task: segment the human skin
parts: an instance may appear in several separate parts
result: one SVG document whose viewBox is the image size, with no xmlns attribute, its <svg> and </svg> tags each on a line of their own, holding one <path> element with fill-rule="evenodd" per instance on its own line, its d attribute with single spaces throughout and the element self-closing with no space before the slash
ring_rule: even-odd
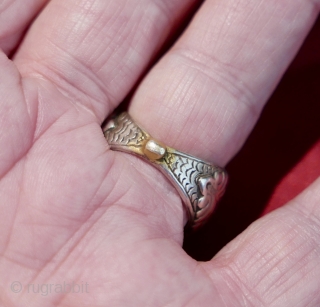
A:
<svg viewBox="0 0 320 307">
<path fill-rule="evenodd" d="M 0 243 L 0 306 L 282 306 L 320 306 L 320 179 L 316 181 L 290 203 L 258 220 L 225 247 L 210 262 L 196 262 L 181 249 L 186 214 L 177 192 L 157 170 L 132 155 L 110 151 L 101 131 L 101 123 L 139 83 L 130 103 L 129 112 L 136 121 L 156 138 L 170 146 L 224 166 L 240 149 L 259 117 L 261 110 L 310 30 L 319 12 L 320 2 L 315 0 L 209 0 L 203 3 L 186 29 L 173 46 L 151 70 L 150 65 L 165 42 L 186 16 L 198 3 L 194 0 L 53 0 L 46 4 L 44 0 L 8 0 L 0 2 L 0 91 L 0 204 L 1 208 Z M 86 290 L 81 293 L 51 291 L 47 294 L 30 290 L 30 285 L 60 285 L 64 283 L 87 284 Z M 140 80 L 149 67 L 148 74 Z"/>
</svg>

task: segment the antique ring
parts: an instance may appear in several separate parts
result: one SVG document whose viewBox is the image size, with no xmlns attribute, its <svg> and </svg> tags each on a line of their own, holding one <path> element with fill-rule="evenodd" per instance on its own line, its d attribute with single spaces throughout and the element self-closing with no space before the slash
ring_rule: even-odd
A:
<svg viewBox="0 0 320 307">
<path fill-rule="evenodd" d="M 227 181 L 227 174 L 225 170 L 219 167 L 182 152 L 166 146 L 162 143 L 154 139 L 146 132 L 134 122 L 128 113 L 122 113 L 109 121 L 105 128 L 104 135 L 111 149 L 137 155 L 150 163 L 160 170 L 170 181 L 176 188 L 186 207 L 190 223 L 193 227 L 201 224 L 210 216 L 214 209 L 218 200 L 220 199 L 224 192 Z"/>
</svg>

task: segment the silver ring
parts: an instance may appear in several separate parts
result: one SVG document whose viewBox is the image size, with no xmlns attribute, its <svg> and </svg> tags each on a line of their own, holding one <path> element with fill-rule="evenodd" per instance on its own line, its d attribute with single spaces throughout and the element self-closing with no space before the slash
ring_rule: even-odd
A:
<svg viewBox="0 0 320 307">
<path fill-rule="evenodd" d="M 112 119 L 107 123 L 104 135 L 111 149 L 137 155 L 153 165 L 163 173 L 176 188 L 186 207 L 190 223 L 193 227 L 198 226 L 207 220 L 215 208 L 218 201 L 224 193 L 228 177 L 226 171 L 222 168 L 192 156 L 169 147 L 154 139 L 144 130 L 134 122 L 128 113 L 122 113 Z"/>
</svg>

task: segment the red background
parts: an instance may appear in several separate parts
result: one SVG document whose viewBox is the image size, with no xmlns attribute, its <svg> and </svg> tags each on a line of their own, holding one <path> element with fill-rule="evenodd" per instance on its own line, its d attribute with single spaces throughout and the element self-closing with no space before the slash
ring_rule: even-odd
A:
<svg viewBox="0 0 320 307">
<path fill-rule="evenodd" d="M 230 179 L 226 194 L 208 224 L 195 232 L 187 232 L 185 237 L 184 248 L 191 256 L 198 260 L 208 260 L 227 243 L 246 228 L 251 223 L 260 216 L 283 205 L 297 195 L 318 177 L 320 176 L 320 20 L 319 18 L 312 31 L 265 108 L 257 125 L 242 149 L 227 167 Z"/>
</svg>

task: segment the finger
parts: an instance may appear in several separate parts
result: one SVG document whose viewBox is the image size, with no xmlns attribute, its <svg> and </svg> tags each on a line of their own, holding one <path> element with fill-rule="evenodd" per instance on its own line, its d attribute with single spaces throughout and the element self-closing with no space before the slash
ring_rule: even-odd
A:
<svg viewBox="0 0 320 307">
<path fill-rule="evenodd" d="M 306 190 L 287 205 L 275 211 L 254 223 L 243 233 L 228 245 L 211 261 L 202 265 L 209 274 L 212 280 L 217 286 L 219 292 L 224 293 L 229 300 L 225 305 L 258 306 L 318 306 L 320 302 L 319 290 L 320 286 L 319 278 L 320 270 L 319 249 L 320 231 L 320 210 L 319 206 L 320 198 L 320 178 Z"/>
<path fill-rule="evenodd" d="M 0 2 L 0 47 L 6 54 L 10 54 L 13 49 L 15 49 L 17 44 L 21 38 L 23 33 L 31 21 L 40 10 L 45 4 L 49 0 L 33 0 L 29 1 L 21 0 L 5 0 Z"/>
<path fill-rule="evenodd" d="M 296 1 L 257 1 L 253 0 L 235 1 L 206 1 L 185 33 L 172 49 L 149 74 L 137 91 L 130 108 L 131 115 L 156 138 L 180 150 L 194 154 L 204 159 L 223 165 L 238 151 L 258 118 L 263 106 L 305 38 L 319 11 L 319 1 L 300 0 Z"/>
<path fill-rule="evenodd" d="M 177 23 L 185 16 L 187 12 L 198 0 L 157 1 L 141 0 L 128 1 L 98 0 L 73 0 L 69 1 L 61 0 L 52 0 L 32 26 L 15 58 L 15 62 L 24 76 L 37 76 L 51 81 L 67 96 L 78 102 L 96 114 L 100 121 L 124 98 L 131 89 Z"/>
</svg>

